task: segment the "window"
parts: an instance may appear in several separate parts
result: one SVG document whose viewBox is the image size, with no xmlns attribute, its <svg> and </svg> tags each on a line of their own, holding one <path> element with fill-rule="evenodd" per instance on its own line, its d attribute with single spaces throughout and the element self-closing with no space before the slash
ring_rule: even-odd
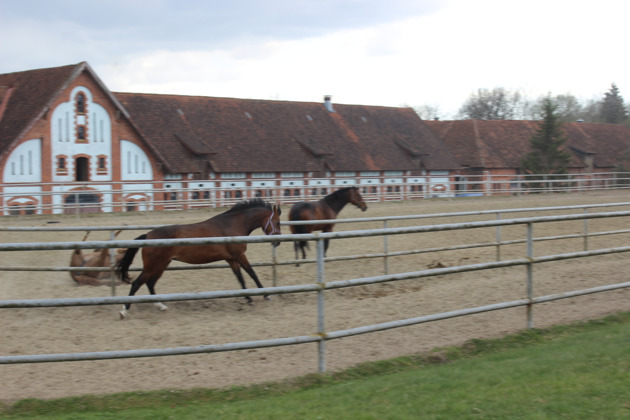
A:
<svg viewBox="0 0 630 420">
<path fill-rule="evenodd" d="M 85 141 L 86 139 L 86 127 L 82 125 L 78 125 L 80 126 L 77 126 L 77 140 L 80 141 Z"/>
<path fill-rule="evenodd" d="M 84 114 L 85 112 L 85 95 L 82 93 L 78 93 L 76 97 L 76 112 L 79 114 Z"/>
<path fill-rule="evenodd" d="M 67 161 L 67 157 L 64 155 L 58 155 L 56 158 L 56 166 L 55 171 L 56 175 L 68 175 Z"/>
<path fill-rule="evenodd" d="M 255 172 L 251 174 L 252 178 L 273 178 L 275 177 L 275 173 L 271 172 Z"/>
<path fill-rule="evenodd" d="M 106 175 L 108 171 L 107 164 L 107 156 L 103 155 L 99 155 L 97 158 L 97 174 L 100 175 Z"/>
<path fill-rule="evenodd" d="M 224 173 L 220 175 L 222 179 L 239 178 L 245 178 L 247 174 L 243 173 Z"/>
</svg>

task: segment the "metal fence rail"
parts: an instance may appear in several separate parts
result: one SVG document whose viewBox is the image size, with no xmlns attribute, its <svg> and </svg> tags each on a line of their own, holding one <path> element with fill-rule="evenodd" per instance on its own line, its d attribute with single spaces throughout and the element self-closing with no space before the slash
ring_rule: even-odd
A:
<svg viewBox="0 0 630 420">
<path fill-rule="evenodd" d="M 0 309 L 104 305 L 127 303 L 213 299 L 271 294 L 306 293 L 318 293 L 317 306 L 318 330 L 304 335 L 253 341 L 159 349 L 146 349 L 81 353 L 0 356 L 0 364 L 34 363 L 148 357 L 229 351 L 310 343 L 318 343 L 318 371 L 325 372 L 326 342 L 335 339 L 456 317 L 523 306 L 527 307 L 527 326 L 532 327 L 533 308 L 537 304 L 589 294 L 622 289 L 630 287 L 630 282 L 612 284 L 550 295 L 533 296 L 533 265 L 540 263 L 629 252 L 630 246 L 618 247 L 533 257 L 533 224 L 561 221 L 598 219 L 630 216 L 630 211 L 619 211 L 585 214 L 531 217 L 527 218 L 390 228 L 313 234 L 266 236 L 130 241 L 107 241 L 0 244 L 0 251 L 68 249 L 104 247 L 195 245 L 218 243 L 261 243 L 301 239 L 317 241 L 317 283 L 302 285 L 240 290 L 192 293 L 183 293 L 148 296 L 59 299 L 10 300 L 0 301 Z M 527 255 L 522 258 L 394 274 L 329 282 L 324 281 L 323 239 L 352 238 L 505 226 L 509 225 L 527 225 Z M 491 269 L 513 266 L 527 266 L 526 278 L 528 294 L 527 298 L 388 322 L 335 331 L 326 331 L 324 300 L 326 290 L 336 289 L 425 277 Z"/>
<path fill-rule="evenodd" d="M 318 200 L 334 189 L 349 186 L 359 187 L 365 200 L 371 202 L 378 202 L 462 196 L 483 196 L 567 193 L 630 188 L 630 174 L 625 172 L 612 172 L 569 174 L 515 175 L 493 175 L 488 172 L 475 174 L 428 174 L 417 176 L 406 175 L 386 176 L 359 175 L 351 177 L 327 178 L 295 178 L 291 185 L 285 185 L 287 178 L 275 177 L 264 179 L 265 186 L 261 186 L 258 178 L 198 180 L 183 180 L 103 182 L 33 183 L 0 184 L 0 216 L 42 214 L 73 214 L 80 218 L 81 213 L 169 210 L 186 210 L 232 206 L 244 199 L 258 197 L 287 205 L 303 200 Z M 100 196 L 96 201 L 93 196 Z"/>
<path fill-rule="evenodd" d="M 630 202 L 565 206 L 486 210 L 463 212 L 454 212 L 427 214 L 340 219 L 319 221 L 283 221 L 281 225 L 301 225 L 319 223 L 331 223 L 340 224 L 382 222 L 383 229 L 388 227 L 389 222 L 396 222 L 451 217 L 494 215 L 498 220 L 505 214 L 511 214 L 531 212 L 564 211 L 581 210 L 586 214 L 593 209 L 630 207 Z M 406 251 L 389 251 L 387 244 L 387 235 L 383 235 L 384 241 L 383 252 L 377 252 L 359 255 L 349 255 L 337 257 L 326 257 L 325 261 L 342 261 L 358 259 L 367 259 L 384 258 L 384 274 L 388 273 L 387 258 L 392 257 L 428 253 L 469 249 L 487 247 L 496 247 L 497 260 L 501 260 L 501 246 L 525 243 L 526 239 L 508 240 L 501 240 L 501 226 L 497 226 L 496 241 L 455 246 L 405 250 Z M 0 231 L 19 232 L 109 231 L 111 237 L 115 231 L 130 230 L 149 230 L 164 226 L 165 225 L 140 225 L 134 226 L 123 225 L 119 226 L 39 227 L 0 227 Z M 105 267 L 61 267 L 3 266 L 0 271 L 31 271 L 106 272 L 112 269 Z M 590 232 L 588 227 L 586 218 L 583 233 L 544 237 L 536 237 L 533 241 L 544 241 L 577 238 L 584 238 L 584 250 L 588 250 L 588 238 L 616 234 L 629 233 L 630 229 L 605 232 Z M 226 264 L 213 263 L 191 266 L 183 266 L 169 267 L 168 270 L 220 269 L 230 267 Z M 252 262 L 252 267 L 275 266 L 295 264 L 297 260 L 273 261 Z M 298 260 L 300 264 L 317 263 L 315 258 Z M 75 247 L 72 249 L 95 248 L 101 247 L 95 246 Z M 133 266 L 129 271 L 138 271 L 141 269 Z M 274 275 L 273 284 L 278 282 Z"/>
</svg>

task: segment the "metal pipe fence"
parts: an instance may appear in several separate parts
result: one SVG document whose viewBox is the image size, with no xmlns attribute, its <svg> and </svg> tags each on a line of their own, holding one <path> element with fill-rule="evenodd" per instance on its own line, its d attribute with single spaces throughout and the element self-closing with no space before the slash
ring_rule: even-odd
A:
<svg viewBox="0 0 630 420">
<path fill-rule="evenodd" d="M 388 229 L 389 223 L 429 219 L 493 215 L 500 221 L 503 214 L 582 210 L 584 214 L 588 214 L 589 210 L 609 208 L 630 207 L 630 202 L 597 204 L 507 209 L 500 209 L 460 212 L 452 212 L 425 214 L 340 219 L 317 221 L 281 221 L 282 226 L 327 223 L 342 224 L 365 223 L 381 223 L 384 229 Z M 383 258 L 383 270 L 385 274 L 389 273 L 388 261 L 390 257 L 397 257 L 409 255 L 490 247 L 496 247 L 496 261 L 501 260 L 501 246 L 525 243 L 526 239 L 502 240 L 501 233 L 501 225 L 496 228 L 496 240 L 492 241 L 454 246 L 404 250 L 405 251 L 390 251 L 388 244 L 388 234 L 383 234 L 383 251 L 357 255 L 347 255 L 336 257 L 327 257 L 326 262 Z M 30 227 L 0 227 L 0 232 L 43 232 L 108 231 L 113 238 L 113 232 L 128 230 L 139 230 L 148 231 L 165 225 L 139 225 L 135 226 L 119 225 L 120 226 Z M 624 230 L 592 232 L 588 230 L 588 219 L 585 217 L 582 233 L 542 237 L 534 237 L 533 241 L 547 241 L 564 239 L 583 238 L 584 250 L 588 250 L 588 238 L 593 237 L 626 233 L 630 230 Z M 111 271 L 106 267 L 60 267 L 0 266 L 0 271 L 43 271 L 100 272 Z M 278 261 L 273 252 L 271 260 L 251 263 L 253 267 L 271 266 L 275 269 L 272 277 L 274 286 L 278 283 L 275 271 L 276 266 L 296 264 L 297 260 Z M 169 267 L 168 270 L 193 270 L 201 268 L 217 269 L 226 268 L 227 264 L 214 263 L 192 266 Z M 73 249 L 85 249 L 98 248 L 98 243 L 86 242 L 82 245 L 78 245 Z M 298 260 L 302 264 L 313 264 L 318 261 L 314 258 Z M 129 271 L 139 271 L 139 268 L 132 267 Z"/>
<path fill-rule="evenodd" d="M 380 202 L 466 196 L 487 196 L 567 193 L 630 188 L 630 173 L 613 172 L 541 175 L 495 175 L 488 172 L 472 174 L 427 174 L 416 176 L 358 176 L 343 178 L 298 178 L 289 182 L 288 178 L 276 177 L 266 179 L 252 178 L 198 180 L 129 181 L 111 182 L 28 183 L 0 184 L 0 216 L 43 214 L 73 214 L 78 218 L 82 213 L 146 211 L 163 210 L 188 210 L 231 206 L 242 200 L 257 197 L 287 205 L 304 200 L 318 200 L 335 189 L 350 186 L 358 186 L 366 202 Z"/>
<path fill-rule="evenodd" d="M 630 287 L 630 281 L 541 296 L 533 296 L 533 268 L 535 264 L 629 252 L 630 246 L 616 247 L 540 256 L 535 257 L 533 252 L 534 240 L 532 228 L 535 224 L 562 221 L 630 217 L 630 211 L 608 212 L 470 222 L 311 234 L 262 236 L 130 241 L 126 240 L 41 243 L 10 243 L 0 244 L 0 251 L 67 250 L 99 247 L 104 248 L 150 246 L 196 245 L 224 243 L 252 243 L 283 242 L 298 240 L 317 240 L 317 281 L 311 284 L 253 289 L 140 296 L 58 299 L 0 300 L 0 309 L 80 306 L 231 298 L 235 297 L 301 293 L 317 293 L 317 331 L 307 332 L 303 335 L 211 345 L 196 345 L 174 348 L 56 354 L 44 354 L 0 356 L 0 364 L 12 364 L 94 360 L 162 356 L 218 352 L 313 343 L 318 344 L 318 371 L 326 371 L 326 342 L 330 340 L 445 319 L 523 306 L 528 307 L 526 324 L 530 329 L 533 325 L 533 311 L 536 304 Z M 329 290 L 426 277 L 441 276 L 458 273 L 514 266 L 526 266 L 527 298 L 462 309 L 341 330 L 327 331 L 325 327 L 325 292 Z M 325 263 L 323 243 L 325 239 L 359 238 L 416 233 L 451 231 L 465 229 L 487 228 L 516 225 L 527 225 L 526 254 L 522 258 L 416 271 L 394 274 L 327 282 L 325 276 Z"/>
</svg>

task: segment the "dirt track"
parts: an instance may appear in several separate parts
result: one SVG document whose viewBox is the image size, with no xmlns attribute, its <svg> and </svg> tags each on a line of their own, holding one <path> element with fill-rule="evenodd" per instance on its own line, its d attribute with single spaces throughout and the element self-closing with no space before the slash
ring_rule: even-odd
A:
<svg viewBox="0 0 630 420">
<path fill-rule="evenodd" d="M 133 305 L 126 321 L 118 320 L 118 306 L 3 310 L 0 328 L 0 354 L 6 355 L 139 349 L 213 344 L 312 334 L 317 331 L 315 294 L 275 296 L 270 302 L 258 298 L 252 307 L 240 299 L 170 303 L 168 312 L 159 312 L 151 304 Z M 199 355 L 105 361 L 9 365 L 0 365 L 0 400 L 7 402 L 25 398 L 53 398 L 83 394 L 174 388 L 217 387 L 275 380 L 317 371 L 317 348 L 312 344 L 280 348 Z M 516 299 L 525 297 L 525 268 L 515 267 L 331 291 L 326 293 L 326 327 L 329 331 Z M 327 342 L 327 370 L 341 369 L 360 362 L 420 352 L 437 347 L 462 343 L 468 339 L 499 336 L 525 328 L 525 308 L 517 308 Z M 370 205 L 366 214 L 350 206 L 341 212 L 343 218 L 449 212 L 488 209 L 537 207 L 630 201 L 630 194 L 624 191 L 572 195 L 431 200 Z M 536 265 L 534 294 L 541 295 L 627 280 L 627 254 Z M 0 272 L 0 297 L 4 299 L 109 296 L 109 288 L 75 285 L 66 272 Z M 621 310 L 630 310 L 630 290 L 621 290 L 536 306 L 533 324 L 538 327 L 601 316 Z M 195 211 L 142 215 L 104 215 L 79 218 L 70 217 L 0 218 L 1 226 L 85 226 L 138 225 L 197 222 L 217 212 Z M 229 269 L 208 270 L 167 272 L 157 285 L 158 294 L 233 289 L 239 287 Z M 389 263 L 390 273 L 421 270 L 438 263 L 447 266 L 492 261 L 496 255 L 493 247 L 392 258 Z M 389 237 L 389 251 L 495 240 L 495 228 L 490 229 Z M 0 252 L 0 266 L 66 266 L 70 258 L 70 251 Z M 383 274 L 383 263 L 379 259 L 326 264 L 326 281 Z M 382 238 L 333 241 L 328 256 L 382 251 Z M 30 242 L 81 240 L 84 233 L 1 233 L 3 242 Z M 280 285 L 314 283 L 315 266 L 282 266 L 277 271 Z M 582 239 L 535 243 L 535 255 L 582 250 Z M 536 237 L 582 232 L 582 221 L 557 223 L 536 227 Z M 627 218 L 590 220 L 589 231 L 606 231 L 627 227 Z M 589 240 L 590 248 L 628 245 L 628 235 L 610 235 Z M 270 245 L 250 245 L 247 255 L 252 262 L 270 259 Z M 524 257 L 525 249 L 523 244 L 503 247 L 502 259 Z M 422 220 L 413 224 L 444 223 L 471 220 L 491 220 L 493 215 L 466 218 Z M 503 240 L 524 238 L 524 227 L 503 228 Z M 279 259 L 293 259 L 293 244 L 285 243 L 278 249 Z M 339 224 L 335 231 L 381 227 L 368 223 L 359 225 Z M 256 268 L 264 285 L 271 285 L 271 268 Z M 93 233 L 89 239 L 107 239 L 106 233 Z M 139 233 L 123 232 L 119 238 L 131 239 Z M 127 294 L 127 285 L 118 290 L 119 295 Z M 390 222 L 389 227 L 404 225 Z"/>
</svg>

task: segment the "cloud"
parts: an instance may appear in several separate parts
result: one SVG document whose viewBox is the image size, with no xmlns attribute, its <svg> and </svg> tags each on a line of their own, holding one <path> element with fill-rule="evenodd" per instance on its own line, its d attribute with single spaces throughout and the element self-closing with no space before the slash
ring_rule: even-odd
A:
<svg viewBox="0 0 630 420">
<path fill-rule="evenodd" d="M 503 0 L 388 0 L 236 0 L 232 1 L 112 0 L 103 3 L 72 0 L 44 1 L 0 0 L 0 39 L 12 41 L 0 43 L 0 73 L 88 61 L 111 90 L 302 101 L 320 101 L 325 94 L 331 94 L 335 102 L 391 106 L 428 104 L 453 116 L 469 94 L 480 88 L 520 89 L 533 98 L 548 93 L 570 93 L 587 98 L 604 93 L 614 81 L 623 92 L 630 92 L 630 79 L 625 62 L 626 19 L 616 0 L 599 0 L 598 4 L 581 0 L 535 0 L 507 2 Z"/>
</svg>

